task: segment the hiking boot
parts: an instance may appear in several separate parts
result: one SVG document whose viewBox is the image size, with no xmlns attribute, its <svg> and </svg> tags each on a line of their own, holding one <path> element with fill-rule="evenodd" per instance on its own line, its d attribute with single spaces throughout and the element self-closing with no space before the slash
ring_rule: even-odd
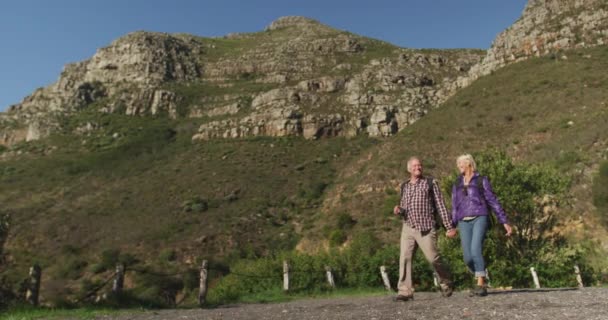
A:
<svg viewBox="0 0 608 320">
<path fill-rule="evenodd" d="M 477 286 L 469 292 L 471 297 L 476 296 L 482 297 L 488 295 L 486 286 Z"/>
<path fill-rule="evenodd" d="M 403 302 L 411 300 L 413 300 L 413 295 L 404 295 L 398 294 L 394 299 L 394 301 L 399 302 Z"/>
<path fill-rule="evenodd" d="M 441 293 L 443 297 L 448 297 L 452 296 L 453 292 L 453 288 L 454 289 L 452 284 L 441 284 L 440 289 L 441 287 Z"/>
</svg>

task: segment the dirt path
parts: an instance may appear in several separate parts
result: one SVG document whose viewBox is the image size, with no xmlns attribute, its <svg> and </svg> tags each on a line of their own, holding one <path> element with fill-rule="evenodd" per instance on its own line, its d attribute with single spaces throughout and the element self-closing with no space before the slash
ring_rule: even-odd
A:
<svg viewBox="0 0 608 320">
<path fill-rule="evenodd" d="M 589 320 L 608 320 L 608 288 L 586 288 L 581 290 L 517 290 L 505 292 L 492 292 L 486 297 L 470 298 L 466 292 L 459 292 L 448 298 L 443 298 L 437 293 L 417 293 L 414 301 L 402 302 L 394 302 L 391 296 L 304 300 L 285 303 L 267 304 L 241 304 L 212 309 L 166 310 L 151 311 L 135 314 L 110 317 L 101 317 L 97 319 L 141 320 L 198 319 L 220 320 L 269 319 L 283 319 L 302 320 L 306 319 L 367 320 L 400 319 L 408 320 L 441 319 L 490 319 L 495 320 L 510 319 L 539 319 L 562 320 L 580 319 Z"/>
</svg>

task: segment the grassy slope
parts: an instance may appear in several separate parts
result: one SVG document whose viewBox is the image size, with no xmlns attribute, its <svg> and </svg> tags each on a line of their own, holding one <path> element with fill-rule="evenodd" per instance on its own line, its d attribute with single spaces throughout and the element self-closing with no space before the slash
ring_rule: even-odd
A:
<svg viewBox="0 0 608 320">
<path fill-rule="evenodd" d="M 454 161 L 459 154 L 479 151 L 489 148 L 497 148 L 505 150 L 518 161 L 551 163 L 559 167 L 563 173 L 573 175 L 574 181 L 571 191 L 575 201 L 569 217 L 573 219 L 582 218 L 585 223 L 570 224 L 576 234 L 582 237 L 590 231 L 597 239 L 605 236 L 605 230 L 596 224 L 596 211 L 591 202 L 591 177 L 597 170 L 599 160 L 607 158 L 608 138 L 608 93 L 605 89 L 608 84 L 608 47 L 564 52 L 568 59 L 546 57 L 533 59 L 507 67 L 480 79 L 454 96 L 444 105 L 382 144 L 371 149 L 350 167 L 344 169 L 325 201 L 324 213 L 348 212 L 358 220 L 359 229 L 373 230 L 389 241 L 397 241 L 399 224 L 390 218 L 390 211 L 396 200 L 394 189 L 406 176 L 405 163 L 410 155 L 420 155 L 424 160 L 428 173 L 440 178 L 456 169 Z"/>
<path fill-rule="evenodd" d="M 30 155 L 4 162 L 0 181 L 0 198 L 5 210 L 13 214 L 13 222 L 8 247 L 13 277 L 23 277 L 30 263 L 39 262 L 46 271 L 47 279 L 78 278 L 91 272 L 103 251 L 117 248 L 144 261 L 157 259 L 161 251 L 176 250 L 177 261 L 194 263 L 202 257 L 217 259 L 231 255 L 242 256 L 292 248 L 299 239 L 298 232 L 313 225 L 324 188 L 333 182 L 335 172 L 376 141 L 369 139 L 338 139 L 311 141 L 295 138 L 211 141 L 196 143 L 189 141 L 192 133 L 184 123 L 171 122 L 160 118 L 137 118 L 115 115 L 87 115 L 106 125 L 101 131 L 90 136 L 57 135 L 48 140 L 21 146 Z M 205 200 L 209 210 L 184 211 L 184 204 L 190 200 L 196 202 L 198 198 Z M 33 155 L 50 150 L 50 144 L 59 148 L 45 156 Z M 119 139 L 107 138 L 115 132 L 122 133 Z M 79 122 L 88 117 L 81 113 Z"/>
</svg>

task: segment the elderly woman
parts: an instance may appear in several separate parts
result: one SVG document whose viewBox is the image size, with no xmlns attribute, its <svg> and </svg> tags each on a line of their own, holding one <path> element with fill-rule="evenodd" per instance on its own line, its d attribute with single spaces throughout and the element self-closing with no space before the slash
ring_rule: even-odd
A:
<svg viewBox="0 0 608 320">
<path fill-rule="evenodd" d="M 484 239 L 487 230 L 490 208 L 494 211 L 499 223 L 505 227 L 507 237 L 511 235 L 512 229 L 509 224 L 505 213 L 493 191 L 488 178 L 479 174 L 476 170 L 476 163 L 471 155 L 467 154 L 458 157 L 456 163 L 461 174 L 453 186 L 452 191 L 452 221 L 459 229 L 464 258 L 464 262 L 477 279 L 477 286 L 471 293 L 476 296 L 486 296 L 487 292 L 485 280 L 486 275 L 484 259 L 482 253 Z"/>
</svg>

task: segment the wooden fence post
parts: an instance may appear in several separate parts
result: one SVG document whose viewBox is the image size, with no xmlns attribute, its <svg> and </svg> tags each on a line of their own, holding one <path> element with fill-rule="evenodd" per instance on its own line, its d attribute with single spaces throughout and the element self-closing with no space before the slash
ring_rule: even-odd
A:
<svg viewBox="0 0 608 320">
<path fill-rule="evenodd" d="M 206 302 L 207 287 L 208 267 L 208 262 L 207 260 L 203 260 L 201 265 L 200 272 L 199 293 L 198 299 L 199 301 L 199 306 L 202 307 Z"/>
<path fill-rule="evenodd" d="M 386 268 L 385 266 L 381 266 L 380 269 L 381 275 L 384 285 L 387 290 L 387 291 L 392 292 L 392 289 L 387 272 L 386 273 Z"/>
<path fill-rule="evenodd" d="M 328 282 L 331 288 L 335 288 L 335 284 L 333 276 L 331 271 L 331 267 L 330 266 L 326 266 L 325 268 Z"/>
<path fill-rule="evenodd" d="M 289 265 L 287 261 L 285 259 L 283 262 L 283 289 L 285 292 L 289 291 Z"/>
<path fill-rule="evenodd" d="M 124 264 L 120 264 L 122 263 L 116 265 L 116 269 L 115 278 L 113 282 L 112 291 L 114 293 L 119 293 L 122 291 L 124 284 L 124 268 L 125 270 Z"/>
<path fill-rule="evenodd" d="M 29 273 L 29 280 L 27 289 L 26 294 L 26 301 L 32 305 L 37 306 L 39 302 L 39 293 L 41 281 L 41 269 L 39 265 L 35 264 L 30 268 Z"/>
<path fill-rule="evenodd" d="M 535 288 L 539 289 L 540 287 L 540 285 L 538 277 L 536 272 L 534 268 L 535 267 L 531 267 L 530 269 L 533 279 L 535 286 Z"/>
<path fill-rule="evenodd" d="M 438 276 L 436 272 L 433 272 L 433 278 L 434 286 L 436 287 L 440 287 L 439 282 Z"/>
<path fill-rule="evenodd" d="M 576 278 L 578 285 L 579 288 L 583 288 L 584 287 L 581 275 L 580 274 L 580 270 L 577 264 L 576 266 L 575 264 L 574 268 L 576 276 Z"/>
</svg>

